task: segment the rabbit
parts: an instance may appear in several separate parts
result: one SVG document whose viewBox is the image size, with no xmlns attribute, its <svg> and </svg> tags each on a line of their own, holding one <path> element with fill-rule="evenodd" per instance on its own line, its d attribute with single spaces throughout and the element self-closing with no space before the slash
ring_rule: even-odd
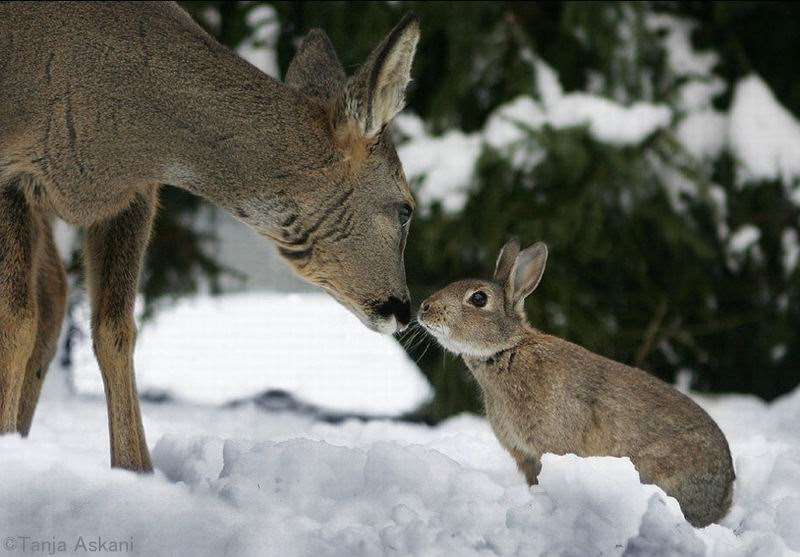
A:
<svg viewBox="0 0 800 557">
<path fill-rule="evenodd" d="M 544 272 L 548 251 L 541 241 L 521 251 L 515 239 L 504 246 L 498 257 L 493 281 L 471 279 L 454 282 L 430 296 L 419 306 L 418 321 L 444 348 L 462 357 L 482 391 L 486 416 L 497 438 L 514 459 L 530 486 L 537 483 L 542 453 L 629 457 L 639 472 L 643 482 L 655 484 L 678 501 L 689 523 L 699 528 L 721 519 L 730 509 L 735 473 L 726 437 L 708 414 L 689 398 L 652 375 L 601 356 L 572 343 L 542 332 L 528 325 L 523 302 L 537 287 Z"/>
</svg>

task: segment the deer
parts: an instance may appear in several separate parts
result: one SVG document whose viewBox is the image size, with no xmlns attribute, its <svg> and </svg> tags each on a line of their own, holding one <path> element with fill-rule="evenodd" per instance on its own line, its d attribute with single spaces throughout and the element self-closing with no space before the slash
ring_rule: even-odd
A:
<svg viewBox="0 0 800 557">
<path fill-rule="evenodd" d="M 166 185 L 180 188 L 221 208 L 265 238 L 301 278 L 323 289 L 377 333 L 393 334 L 410 322 L 410 297 L 405 278 L 404 251 L 415 204 L 391 138 L 389 124 L 403 108 L 420 30 L 418 17 L 409 13 L 390 31 L 354 74 L 348 78 L 328 36 L 317 28 L 306 34 L 288 68 L 283 82 L 271 78 L 216 41 L 175 2 L 0 3 L 0 433 L 28 435 L 47 368 L 54 356 L 65 311 L 67 280 L 50 229 L 55 218 L 86 231 L 83 257 L 91 309 L 92 346 L 102 374 L 107 405 L 111 466 L 143 473 L 152 470 L 138 399 L 133 362 L 136 334 L 134 304 L 142 262 L 157 210 L 159 189 Z"/>
</svg>

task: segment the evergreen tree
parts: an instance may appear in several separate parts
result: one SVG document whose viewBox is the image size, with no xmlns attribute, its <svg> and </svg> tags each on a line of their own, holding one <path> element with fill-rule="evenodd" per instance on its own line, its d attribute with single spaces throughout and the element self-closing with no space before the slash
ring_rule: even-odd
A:
<svg viewBox="0 0 800 557">
<path fill-rule="evenodd" d="M 463 201 L 455 211 L 440 199 L 425 203 L 415 218 L 406 255 L 409 284 L 416 301 L 459 276 L 489 276 L 498 248 L 513 234 L 528 243 L 543 239 L 552 247 L 549 268 L 528 309 L 532 324 L 610 357 L 645 368 L 670 382 L 683 369 L 695 389 L 751 392 L 770 400 L 798 383 L 800 312 L 797 263 L 798 213 L 797 176 L 753 174 L 731 144 L 710 145 L 692 124 L 720 125 L 736 107 L 737 84 L 755 71 L 790 113 L 800 114 L 800 80 L 790 66 L 800 40 L 792 30 L 800 9 L 787 3 L 472 2 L 273 2 L 280 30 L 277 42 L 278 67 L 284 73 L 301 36 L 314 26 L 327 31 L 350 74 L 392 25 L 409 9 L 420 13 L 423 29 L 408 110 L 424 123 L 424 136 L 434 141 L 453 133 L 479 146 L 472 173 L 462 186 Z M 521 96 L 534 106 L 545 106 L 554 75 L 566 95 L 577 92 L 627 108 L 642 102 L 668 110 L 668 120 L 640 141 L 612 141 L 586 126 L 516 123 L 522 134 L 512 147 L 487 140 L 490 129 Z M 422 414 L 433 419 L 478 406 L 473 386 L 457 360 L 420 347 L 411 350 L 436 388 L 436 400 Z M 254 35 L 247 16 L 262 3 L 186 2 L 186 7 L 220 39 L 233 48 Z M 199 251 L 187 248 L 185 262 L 213 275 L 220 270 Z M 166 276 L 164 251 L 147 260 L 149 277 Z M 429 187 L 428 175 L 410 176 L 419 193 Z M 193 210 L 189 198 L 175 197 L 176 213 Z M 172 287 L 157 280 L 147 294 L 154 298 Z M 759 34 L 766 26 L 776 28 L 769 42 Z"/>
</svg>

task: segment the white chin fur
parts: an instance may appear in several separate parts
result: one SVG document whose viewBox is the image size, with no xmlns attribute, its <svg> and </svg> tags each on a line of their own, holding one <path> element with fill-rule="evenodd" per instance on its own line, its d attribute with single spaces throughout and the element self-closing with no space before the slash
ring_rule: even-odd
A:
<svg viewBox="0 0 800 557">
<path fill-rule="evenodd" d="M 400 330 L 401 328 L 395 316 L 391 316 L 390 318 L 370 318 L 365 316 L 359 311 L 355 311 L 351 310 L 361 321 L 363 324 L 371 330 L 380 334 L 388 335 L 392 335 Z"/>
<path fill-rule="evenodd" d="M 494 354 L 496 350 L 466 344 L 451 338 L 449 328 L 445 325 L 434 327 L 423 322 L 420 322 L 427 331 L 433 335 L 442 347 L 456 355 L 461 356 L 487 358 Z"/>
<path fill-rule="evenodd" d="M 393 315 L 392 318 L 374 321 L 370 324 L 367 325 L 377 332 L 387 335 L 391 335 L 399 330 L 399 325 L 396 318 Z"/>
<path fill-rule="evenodd" d="M 373 318 L 369 317 L 359 308 L 339 298 L 337 293 L 327 288 L 324 288 L 335 300 L 347 309 L 353 314 L 368 328 L 375 332 L 386 335 L 391 335 L 399 331 L 401 328 L 395 316 L 388 318 Z"/>
</svg>

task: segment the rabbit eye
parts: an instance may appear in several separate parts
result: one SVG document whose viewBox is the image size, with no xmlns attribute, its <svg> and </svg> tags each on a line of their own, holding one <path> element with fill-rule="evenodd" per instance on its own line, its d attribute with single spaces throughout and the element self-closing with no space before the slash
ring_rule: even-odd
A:
<svg viewBox="0 0 800 557">
<path fill-rule="evenodd" d="M 482 291 L 477 291 L 471 295 L 469 299 L 470 304 L 474 305 L 476 307 L 483 307 L 486 305 L 488 298 L 486 294 Z"/>
</svg>

